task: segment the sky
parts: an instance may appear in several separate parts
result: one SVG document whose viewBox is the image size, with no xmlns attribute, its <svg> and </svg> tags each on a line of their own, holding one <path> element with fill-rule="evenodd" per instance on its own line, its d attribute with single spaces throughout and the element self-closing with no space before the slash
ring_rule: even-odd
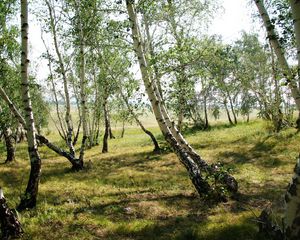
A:
<svg viewBox="0 0 300 240">
<path fill-rule="evenodd" d="M 249 0 L 220 0 L 223 8 L 223 10 L 213 21 L 209 27 L 209 33 L 222 35 L 224 42 L 230 43 L 239 38 L 241 31 L 245 30 L 247 32 L 259 32 L 262 40 L 264 36 L 263 30 L 258 22 L 253 22 L 251 15 L 256 9 L 251 8 L 249 5 Z M 41 31 L 38 25 L 34 24 L 31 24 L 29 29 L 30 49 L 30 59 L 36 59 L 33 61 L 31 61 L 31 68 L 34 69 L 32 72 L 36 72 L 37 79 L 41 82 L 46 78 L 48 73 L 47 68 L 46 62 L 41 60 L 40 55 L 44 52 L 44 47 L 41 38 Z"/>
<path fill-rule="evenodd" d="M 239 38 L 241 31 L 244 30 L 247 32 L 260 32 L 261 36 L 263 33 L 261 27 L 257 22 L 258 21 L 254 22 L 250 15 L 257 9 L 253 9 L 254 5 L 249 5 L 249 0 L 223 0 L 222 5 L 224 9 L 223 14 L 219 18 L 215 18 L 212 23 L 209 30 L 210 33 L 218 34 L 222 35 L 224 41 L 227 43 L 231 42 Z"/>
</svg>

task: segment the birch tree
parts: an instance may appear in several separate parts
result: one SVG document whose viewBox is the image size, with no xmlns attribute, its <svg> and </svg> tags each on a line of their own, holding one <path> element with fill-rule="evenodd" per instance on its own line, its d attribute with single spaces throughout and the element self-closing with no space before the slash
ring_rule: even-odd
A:
<svg viewBox="0 0 300 240">
<path fill-rule="evenodd" d="M 296 165 L 294 169 L 294 175 L 286 193 L 285 198 L 285 205 L 284 228 L 284 232 L 287 238 L 288 239 L 295 240 L 300 238 L 300 222 L 299 224 L 300 218 L 300 157 L 298 157 Z M 298 80 L 300 80 L 300 50 L 300 0 L 289 0 L 292 12 L 296 42 L 297 50 L 298 69 L 297 70 L 298 76 Z M 299 92 L 299 86 L 298 89 Z"/>
<path fill-rule="evenodd" d="M 0 186 L 0 226 L 1 232 L 2 234 L 0 236 L 2 240 L 6 240 L 18 238 L 22 236 L 23 232 L 23 230 L 19 221 L 16 215 L 8 206 L 6 200 L 4 196 L 3 190 Z"/>
<path fill-rule="evenodd" d="M 50 27 L 52 34 L 55 51 L 58 59 L 59 67 L 59 71 L 62 77 L 63 82 L 64 98 L 66 104 L 65 115 L 65 120 L 67 127 L 66 139 L 66 143 L 69 148 L 71 154 L 75 157 L 75 150 L 73 144 L 73 125 L 71 115 L 70 93 L 69 92 L 69 81 L 68 81 L 66 69 L 63 57 L 60 50 L 57 29 L 57 24 L 58 24 L 54 9 L 54 6 L 50 1 L 46 0 L 45 1 L 48 9 L 50 21 Z"/>
<path fill-rule="evenodd" d="M 300 226 L 299 222 L 300 218 L 300 158 L 298 155 L 296 165 L 294 169 L 294 174 L 285 195 L 285 210 L 282 229 L 275 232 L 274 228 L 269 228 L 271 219 L 265 218 L 263 229 L 271 234 L 272 234 L 273 238 L 280 236 L 282 239 L 295 240 L 300 238 Z M 300 77 L 294 75 L 284 55 L 284 51 L 281 46 L 278 40 L 278 36 L 275 31 L 275 28 L 270 19 L 262 0 L 255 0 L 255 3 L 258 9 L 267 31 L 269 40 L 274 49 L 277 59 L 286 78 L 296 104 L 298 111 L 299 109 L 300 100 L 299 91 L 299 86 L 297 86 L 297 77 Z M 299 13 L 300 11 L 300 1 L 296 0 L 289 0 L 292 14 L 297 49 L 298 67 L 298 74 L 299 72 L 300 59 L 299 57 L 300 35 Z M 263 212 L 261 218 L 267 213 Z M 298 128 L 299 126 L 299 117 L 298 119 Z"/>
<path fill-rule="evenodd" d="M 144 44 L 142 40 L 139 28 L 136 10 L 135 11 L 134 1 L 130 0 L 126 0 L 126 5 L 132 32 L 133 46 L 135 52 L 138 59 L 139 65 L 146 91 L 152 106 L 153 111 L 160 129 L 166 140 L 170 145 L 180 160 L 187 170 L 193 184 L 200 195 L 208 194 L 212 189 L 208 181 L 203 177 L 203 173 L 205 173 L 216 170 L 216 168 L 210 166 L 203 160 L 201 158 L 186 141 L 181 134 L 172 123 L 164 106 L 157 87 L 148 71 L 148 64 L 146 60 L 145 53 L 143 48 Z M 224 180 L 225 184 L 230 190 L 237 191 L 237 183 L 234 178 L 227 174 L 221 181 Z M 200 172 L 202 168 L 203 172 Z"/>
<path fill-rule="evenodd" d="M 28 67 L 29 63 L 28 54 L 28 4 L 27 0 L 21 0 L 21 90 L 22 94 L 23 106 L 25 114 L 25 120 L 27 132 L 28 150 L 30 161 L 30 166 L 31 166 L 29 179 L 25 193 L 22 197 L 20 203 L 17 208 L 19 210 L 23 210 L 27 208 L 32 208 L 36 206 L 39 182 L 40 178 L 41 170 L 41 160 L 38 151 L 35 132 L 35 123 L 32 109 L 32 105 L 30 96 L 30 92 L 28 76 Z"/>
<path fill-rule="evenodd" d="M 266 9 L 263 0 L 254 0 L 255 3 L 258 9 L 258 11 L 262 20 L 267 33 L 267 37 L 274 51 L 283 74 L 286 78 L 287 84 L 290 90 L 298 111 L 297 128 L 300 128 L 300 99 L 299 76 L 297 77 L 293 72 L 291 68 L 288 63 L 284 50 L 279 40 L 279 38 L 274 25 L 272 22 Z M 295 31 L 295 35 L 297 34 L 299 39 L 299 30 L 297 30 L 299 27 L 299 20 L 295 21 L 299 15 L 298 10 L 298 1 L 291 0 L 290 5 L 293 10 L 292 10 L 294 21 Z M 297 48 L 299 51 L 299 44 L 296 36 Z M 299 53 L 297 53 L 298 59 L 299 57 Z"/>
</svg>

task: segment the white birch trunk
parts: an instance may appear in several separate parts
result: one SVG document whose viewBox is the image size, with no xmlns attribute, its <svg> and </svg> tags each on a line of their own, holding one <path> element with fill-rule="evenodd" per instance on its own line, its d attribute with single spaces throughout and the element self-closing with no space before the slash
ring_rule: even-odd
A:
<svg viewBox="0 0 300 240">
<path fill-rule="evenodd" d="M 53 93 L 55 104 L 56 112 L 58 119 L 60 130 L 57 128 L 61 137 L 62 137 L 65 142 L 67 138 L 65 128 L 63 124 L 63 123 L 59 109 L 59 103 L 56 89 L 53 76 L 52 66 L 51 57 L 47 46 L 44 40 L 43 36 L 41 36 L 44 46 L 46 50 L 47 57 L 49 70 L 50 74 L 49 79 L 50 77 L 50 81 L 52 88 L 53 89 L 51 89 Z"/>
<path fill-rule="evenodd" d="M 160 99 L 156 95 L 154 86 L 155 82 L 151 81 L 151 77 L 148 71 L 148 67 L 143 48 L 144 45 L 141 41 L 141 35 L 139 30 L 137 18 L 135 10 L 133 5 L 133 1 L 127 0 L 126 3 L 130 22 L 131 20 L 132 37 L 134 44 L 134 49 L 136 53 L 138 59 L 143 81 L 155 116 L 161 131 L 179 158 L 182 164 L 185 166 L 194 185 L 199 194 L 206 193 L 209 191 L 210 187 L 208 183 L 204 180 L 202 178 L 200 170 L 195 162 L 190 157 L 187 153 L 178 143 L 172 134 L 170 130 L 167 125 L 163 115 L 161 109 Z"/>
<path fill-rule="evenodd" d="M 86 96 L 86 88 L 85 69 L 85 57 L 84 44 L 84 40 L 82 26 L 81 27 L 81 34 L 80 53 L 80 87 L 81 105 L 82 121 L 83 131 L 83 135 L 82 142 L 80 150 L 80 155 L 79 159 L 83 162 L 85 148 L 86 144 L 86 140 L 87 140 L 89 135 L 88 130 L 87 119 L 87 115 Z"/>
<path fill-rule="evenodd" d="M 255 3 L 258 9 L 260 15 L 262 19 L 267 32 L 268 38 L 273 48 L 283 73 L 286 76 L 288 85 L 291 91 L 292 95 L 297 107 L 297 110 L 300 111 L 300 92 L 292 72 L 285 57 L 283 50 L 278 40 L 278 37 L 275 31 L 274 25 L 271 22 L 268 14 L 266 10 L 264 5 L 263 0 L 254 0 Z M 290 0 L 293 1 L 295 0 Z M 298 23 L 299 25 L 299 20 Z"/>
<path fill-rule="evenodd" d="M 65 120 L 67 125 L 67 142 L 66 142 L 70 150 L 70 152 L 75 158 L 75 150 L 73 144 L 72 137 L 73 139 L 73 131 L 72 120 L 70 112 L 71 111 L 70 100 L 68 85 L 68 81 L 64 64 L 63 59 L 59 50 L 58 42 L 57 37 L 57 32 L 55 24 L 55 20 L 52 7 L 49 2 L 48 0 L 44 1 L 46 2 L 48 9 L 50 18 L 50 22 L 51 30 L 53 35 L 53 39 L 56 53 L 57 55 L 61 73 L 63 81 L 64 95 L 66 106 Z"/>
<path fill-rule="evenodd" d="M 294 175 L 291 182 L 285 195 L 285 206 L 284 227 L 284 232 L 287 239 L 292 240 L 296 240 L 300 239 L 300 157 L 299 155 L 297 163 L 294 170 Z"/>
<path fill-rule="evenodd" d="M 58 147 L 52 143 L 45 137 L 41 135 L 36 134 L 36 138 L 40 141 L 40 143 L 44 144 L 49 148 L 61 156 L 62 156 L 68 159 L 72 164 L 72 168 L 76 170 L 80 170 L 82 168 L 79 161 L 71 154 Z M 25 130 L 27 131 L 27 128 L 25 120 L 21 114 L 3 89 L 3 88 L 0 87 L 0 96 L 7 104 L 13 114 Z"/>
<path fill-rule="evenodd" d="M 294 25 L 294 29 L 296 41 L 297 54 L 298 66 L 297 72 L 298 74 L 298 88 L 300 88 L 300 1 L 298 0 L 289 0 L 292 11 L 292 16 Z"/>
<path fill-rule="evenodd" d="M 285 206 L 284 227 L 284 232 L 287 239 L 292 240 L 296 240 L 300 239 L 300 157 L 299 155 L 296 165 L 294 169 L 294 175 L 286 193 L 285 198 Z M 300 71 L 300 0 L 289 0 L 292 11 L 292 14 L 294 26 L 296 42 L 298 63 L 298 83 L 299 85 Z"/>
<path fill-rule="evenodd" d="M 29 82 L 28 77 L 28 66 L 29 62 L 28 57 L 28 4 L 27 0 L 21 0 L 21 87 L 23 106 L 25 114 L 25 120 L 27 132 L 28 150 L 30 161 L 31 167 L 29 179 L 25 193 L 21 200 L 20 204 L 17 206 L 18 210 L 23 210 L 27 208 L 31 208 L 35 207 L 38 192 L 38 188 L 41 171 L 41 160 L 38 151 L 35 132 L 35 125 L 32 108 L 30 94 Z"/>
</svg>

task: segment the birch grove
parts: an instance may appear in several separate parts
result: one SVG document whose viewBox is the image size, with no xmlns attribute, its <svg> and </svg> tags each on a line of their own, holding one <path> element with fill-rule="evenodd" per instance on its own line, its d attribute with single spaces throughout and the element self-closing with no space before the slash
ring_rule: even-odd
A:
<svg viewBox="0 0 300 240">
<path fill-rule="evenodd" d="M 45 237 L 31 232 L 48 230 L 49 236 L 77 230 L 81 239 L 128 237 L 144 238 L 143 234 L 171 239 L 206 239 L 206 232 L 213 232 L 211 238 L 239 236 L 255 230 L 265 238 L 295 240 L 300 238 L 300 158 L 298 146 L 290 144 L 298 139 L 300 124 L 300 0 L 263 1 L 251 0 L 261 24 L 266 35 L 265 39 L 256 31 L 243 31 L 231 42 L 219 35 L 210 33 L 212 22 L 220 17 L 222 6 L 219 1 L 185 0 L 107 0 L 57 0 L 27 1 L 3 0 L 0 4 L 0 151 L 3 157 L 0 170 L 0 239 L 20 238 L 24 233 L 20 224 L 24 225 L 26 238 Z M 177 234 L 176 228 L 188 228 L 189 221 L 184 225 L 178 224 L 181 220 L 193 220 L 192 232 Z M 287 169 L 296 164 L 289 184 L 285 190 Z M 234 225 L 235 221 L 243 221 L 241 233 L 223 224 Z M 40 28 L 41 33 L 29 35 L 30 26 Z M 282 213 L 282 222 L 275 222 L 272 218 Z M 8 198 L 4 198 L 2 186 L 8 189 Z M 32 231 L 33 224 L 40 224 L 41 229 Z M 122 219 L 137 221 L 127 226 Z M 270 186 L 278 188 L 268 196 Z M 255 221 L 249 216 L 261 212 Z M 34 51 L 40 51 L 40 58 L 35 58 Z M 19 12 L 21 24 L 16 23 Z M 12 209 L 17 201 L 16 212 Z M 184 187 L 189 183 L 193 188 Z M 273 201 L 275 206 L 267 206 Z"/>
</svg>

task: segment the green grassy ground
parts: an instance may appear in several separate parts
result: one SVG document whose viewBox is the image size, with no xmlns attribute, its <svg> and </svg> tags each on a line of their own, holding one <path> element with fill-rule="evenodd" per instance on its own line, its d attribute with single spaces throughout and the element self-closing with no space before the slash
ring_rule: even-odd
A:
<svg viewBox="0 0 300 240">
<path fill-rule="evenodd" d="M 291 176 L 296 157 L 299 151 L 299 142 L 300 138 L 295 129 L 288 129 L 278 134 L 268 133 L 264 122 L 254 121 L 247 124 L 242 123 L 234 127 L 219 125 L 208 131 L 187 131 L 184 136 L 208 162 L 223 162 L 233 169 L 233 174 L 239 181 L 241 195 L 239 201 L 233 200 L 218 204 L 210 204 L 199 198 L 189 180 L 185 170 L 173 153 L 166 153 L 159 155 L 153 155 L 151 142 L 138 128 L 128 128 L 123 139 L 118 138 L 109 141 L 109 153 L 101 155 L 99 146 L 87 151 L 85 160 L 90 161 L 88 169 L 75 173 L 69 171 L 70 165 L 66 160 L 54 154 L 44 147 L 40 149 L 43 165 L 37 208 L 33 210 L 22 212 L 19 216 L 25 231 L 24 239 L 108 239 L 117 240 L 142 239 L 211 240 L 215 239 L 230 240 L 264 239 L 257 235 L 256 217 L 262 209 L 272 203 L 275 217 L 283 212 L 283 194 Z M 10 206 L 15 207 L 26 185 L 29 169 L 25 143 L 17 148 L 17 162 L 6 165 L 0 165 L 0 186 L 3 187 Z M 1 159 L 5 160 L 5 148 L 0 144 Z M 150 129 L 159 136 L 158 129 L 154 127 Z"/>
</svg>

